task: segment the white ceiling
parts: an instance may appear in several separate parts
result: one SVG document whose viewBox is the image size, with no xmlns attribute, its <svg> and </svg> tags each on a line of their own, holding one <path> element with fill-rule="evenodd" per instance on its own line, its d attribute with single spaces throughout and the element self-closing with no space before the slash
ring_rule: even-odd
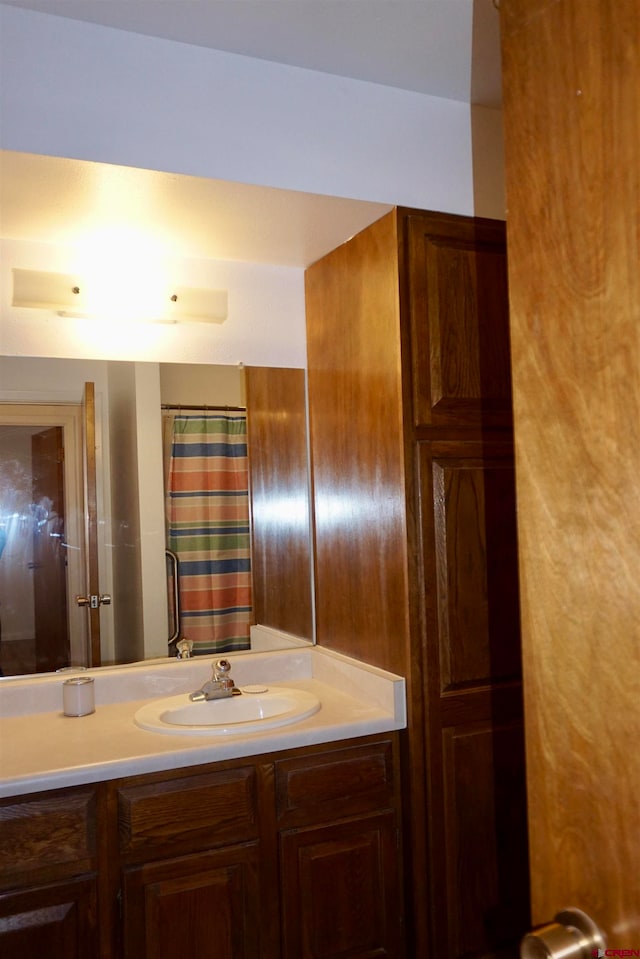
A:
<svg viewBox="0 0 640 959">
<path fill-rule="evenodd" d="M 98 163 L 0 150 L 0 234 L 7 239 L 74 245 L 97 244 L 123 234 L 139 240 L 140 247 L 167 256 L 248 261 L 304 268 L 390 210 L 388 205 Z"/>
<path fill-rule="evenodd" d="M 494 0 L 3 0 L 9 5 L 168 39 L 457 100 L 497 107 L 501 99 L 499 17 Z"/>
<path fill-rule="evenodd" d="M 499 21 L 493 0 L 4 0 L 9 5 L 194 44 L 448 98 L 496 106 L 500 101 Z M 126 225 L 130 234 L 137 231 L 163 252 L 178 256 L 252 261 L 304 267 L 382 215 L 389 206 L 80 161 L 0 151 L 0 233 L 4 238 L 74 244 Z"/>
</svg>

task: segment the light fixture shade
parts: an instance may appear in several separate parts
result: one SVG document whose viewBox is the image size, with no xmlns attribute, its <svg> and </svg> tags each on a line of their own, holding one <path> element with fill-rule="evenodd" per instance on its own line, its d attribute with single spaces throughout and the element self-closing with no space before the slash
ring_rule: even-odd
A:
<svg viewBox="0 0 640 959">
<path fill-rule="evenodd" d="M 12 268 L 13 288 L 12 306 L 55 311 L 59 316 L 71 318 L 92 318 L 104 314 L 111 315 L 110 306 L 101 309 L 100 297 L 95 303 L 96 292 L 89 290 L 87 282 L 81 281 L 77 275 L 43 271 Z M 163 307 L 158 301 L 148 316 L 143 302 L 141 306 L 132 306 L 124 292 L 113 310 L 114 315 L 129 310 L 133 320 L 138 319 L 142 322 L 176 323 L 191 322 L 222 324 L 228 317 L 228 291 L 190 287 L 173 287 L 171 295 L 167 294 Z M 110 291 L 118 293 L 116 276 Z M 159 305 L 161 312 L 155 313 Z"/>
<path fill-rule="evenodd" d="M 228 292 L 224 290 L 218 290 L 188 287 L 179 287 L 174 289 L 170 304 L 170 316 L 177 322 L 184 320 L 193 322 L 222 323 L 228 318 Z"/>
<path fill-rule="evenodd" d="M 69 274 L 12 268 L 13 288 L 12 306 L 19 307 L 56 310 L 70 308 L 75 310 L 82 309 L 83 303 L 81 287 L 77 276 Z"/>
</svg>

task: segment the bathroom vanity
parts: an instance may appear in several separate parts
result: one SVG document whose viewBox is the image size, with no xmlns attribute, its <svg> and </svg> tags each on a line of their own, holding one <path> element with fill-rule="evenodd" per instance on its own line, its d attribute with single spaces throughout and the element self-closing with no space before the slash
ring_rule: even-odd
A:
<svg viewBox="0 0 640 959">
<path fill-rule="evenodd" d="M 298 722 L 254 734 L 197 735 L 151 732 L 135 726 L 135 713 L 152 698 L 138 695 L 151 689 L 160 696 L 194 689 L 207 671 L 204 660 L 102 671 L 96 682 L 96 713 L 71 719 L 56 710 L 13 715 L 16 689 L 3 689 L 3 747 L 0 811 L 0 951 L 5 959 L 43 954 L 55 959 L 207 956 L 233 959 L 403 955 L 403 927 L 398 752 L 397 730 L 404 725 L 404 683 L 398 678 L 315 648 L 284 653 L 232 657 L 236 683 L 283 683 L 314 693 L 322 704 L 317 712 Z M 50 706 L 62 680 L 42 677 L 38 701 Z M 21 746 L 10 747 L 18 728 L 22 728 Z"/>
</svg>

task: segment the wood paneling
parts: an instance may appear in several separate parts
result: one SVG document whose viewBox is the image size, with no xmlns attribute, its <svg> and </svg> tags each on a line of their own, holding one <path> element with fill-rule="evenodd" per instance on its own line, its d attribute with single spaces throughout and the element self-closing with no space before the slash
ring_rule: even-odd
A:
<svg viewBox="0 0 640 959">
<path fill-rule="evenodd" d="M 548 922 L 565 903 L 584 909 L 606 932 L 610 949 L 634 948 L 640 944 L 640 793 L 638 695 L 640 687 L 640 392 L 638 388 L 640 291 L 640 19 L 636 0 L 564 0 L 560 3 L 525 0 L 502 0 L 509 260 L 525 692 L 533 921 Z"/>
<path fill-rule="evenodd" d="M 308 269 L 305 274 L 311 443 L 315 508 L 317 638 L 320 645 L 345 652 L 385 668 L 403 672 L 408 657 L 408 594 L 406 516 L 401 398 L 400 339 L 396 217 L 394 211 Z"/>
<path fill-rule="evenodd" d="M 305 370 L 248 367 L 244 370 L 247 405 L 252 543 L 252 575 L 254 619 L 256 623 L 309 639 L 313 639 L 310 488 L 307 441 Z"/>
</svg>

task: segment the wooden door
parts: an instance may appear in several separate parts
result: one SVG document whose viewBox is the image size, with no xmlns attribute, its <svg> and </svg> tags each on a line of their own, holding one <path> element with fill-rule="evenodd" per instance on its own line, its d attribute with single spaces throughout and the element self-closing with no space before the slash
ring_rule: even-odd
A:
<svg viewBox="0 0 640 959">
<path fill-rule="evenodd" d="M 70 664 L 70 646 L 67 611 L 67 584 L 66 565 L 63 428 L 58 425 L 33 435 L 31 440 L 33 501 L 36 512 L 34 519 L 33 553 L 34 614 L 36 672 L 52 671 Z"/>
<path fill-rule="evenodd" d="M 606 934 L 608 949 L 635 956 L 640 948 L 640 448 L 640 173 L 640 19 L 637 0 L 501 0 L 505 112 L 509 265 L 524 673 L 533 923 L 544 923 L 565 907 L 584 909 Z"/>
</svg>

